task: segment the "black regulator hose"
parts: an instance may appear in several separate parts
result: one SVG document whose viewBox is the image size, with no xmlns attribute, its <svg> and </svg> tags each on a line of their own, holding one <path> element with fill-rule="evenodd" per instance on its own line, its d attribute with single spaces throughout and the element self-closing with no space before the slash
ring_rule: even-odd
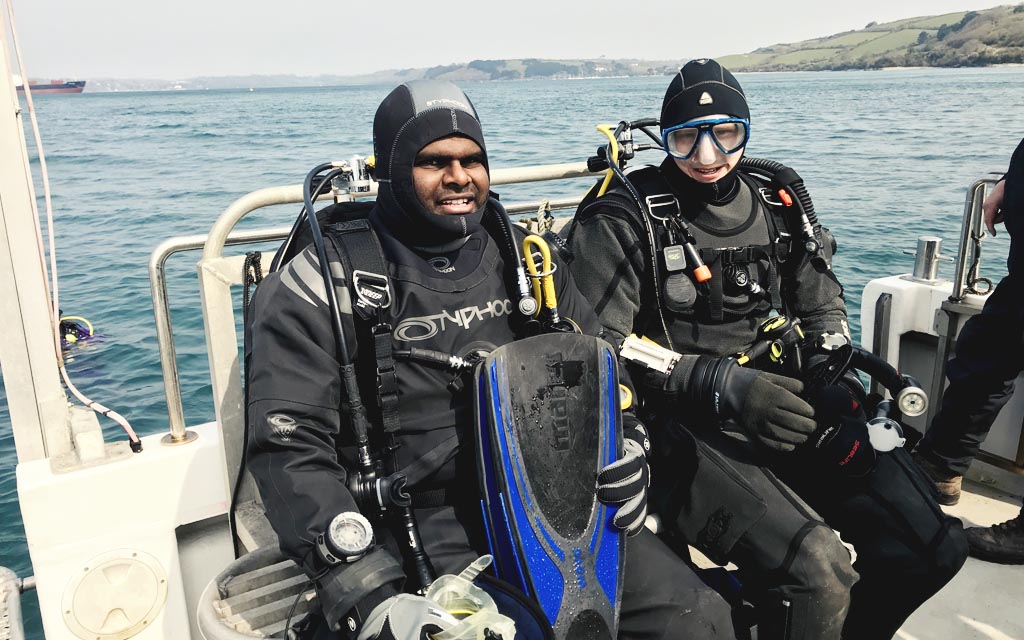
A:
<svg viewBox="0 0 1024 640">
<path fill-rule="evenodd" d="M 910 375 L 902 374 L 887 361 L 867 350 L 860 347 L 854 347 L 850 363 L 851 367 L 866 373 L 888 390 L 896 401 L 896 406 L 904 416 L 913 417 L 923 414 L 927 410 L 928 404 L 927 395 L 923 389 L 920 382 Z"/>
<path fill-rule="evenodd" d="M 787 208 L 796 203 L 796 211 L 805 251 L 811 255 L 820 257 L 823 243 L 821 228 L 815 212 L 813 203 L 801 177 L 791 168 L 777 162 L 765 159 L 744 157 L 740 163 L 740 167 L 766 174 L 774 182 L 783 188 L 776 194 Z"/>
<path fill-rule="evenodd" d="M 645 201 L 617 163 L 613 161 L 609 161 L 608 165 L 615 176 L 627 189 L 639 208 L 644 225 L 648 243 L 652 247 L 656 246 L 653 228 L 650 221 L 650 211 Z M 662 308 L 660 279 L 657 259 L 652 259 L 650 263 L 652 280 L 654 285 L 652 288 L 655 298 L 656 307 L 668 349 L 674 349 Z M 611 158 L 610 147 L 608 157 Z"/>
<path fill-rule="evenodd" d="M 502 254 L 507 262 L 511 262 L 512 275 L 519 298 L 517 305 L 518 311 L 527 318 L 532 318 L 537 310 L 539 302 L 532 296 L 521 253 L 512 231 L 512 223 L 502 204 L 495 197 L 490 197 L 486 205 L 487 209 L 483 217 L 483 225 L 492 229 L 492 235 L 503 249 Z"/>
<path fill-rule="evenodd" d="M 781 163 L 763 158 L 743 157 L 740 163 L 740 167 L 761 171 L 768 174 L 783 186 L 791 189 L 811 225 L 815 227 L 819 224 L 812 200 L 801 177 L 791 168 Z"/>
<path fill-rule="evenodd" d="M 376 499 L 383 515 L 389 508 L 396 508 L 399 520 L 406 531 L 408 544 L 402 546 L 410 555 L 423 593 L 434 579 L 433 569 L 425 553 L 411 506 L 411 499 L 405 490 L 406 476 L 397 472 L 386 478 L 377 473 L 379 467 L 370 449 L 369 436 L 370 424 L 366 409 L 361 400 L 355 369 L 347 343 L 339 305 L 330 269 L 324 240 L 313 204 L 319 194 L 330 187 L 332 179 L 345 170 L 336 168 L 328 172 L 314 189 L 313 184 L 318 175 L 332 167 L 331 162 L 316 166 L 307 175 L 304 183 L 303 194 L 306 218 L 309 222 L 327 298 L 335 338 L 344 400 L 356 440 L 360 473 L 350 475 L 349 488 L 356 500 L 366 502 Z"/>
</svg>

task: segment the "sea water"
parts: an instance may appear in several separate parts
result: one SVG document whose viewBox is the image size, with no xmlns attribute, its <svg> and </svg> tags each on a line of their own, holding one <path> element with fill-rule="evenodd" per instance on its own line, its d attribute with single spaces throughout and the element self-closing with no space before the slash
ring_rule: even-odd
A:
<svg viewBox="0 0 1024 640">
<path fill-rule="evenodd" d="M 53 191 L 61 306 L 65 314 L 88 317 L 101 337 L 70 350 L 67 367 L 79 389 L 126 416 L 141 435 L 167 430 L 167 419 L 147 271 L 149 254 L 168 237 L 206 233 L 221 211 L 243 194 L 268 186 L 298 184 L 314 164 L 370 154 L 372 114 L 391 86 L 233 91 L 104 93 L 34 97 Z M 844 286 L 854 334 L 858 334 L 861 290 L 871 278 L 911 271 L 917 236 L 942 236 L 946 256 L 956 252 L 966 187 L 985 172 L 1005 170 L 1011 152 L 1024 134 L 1024 68 L 963 69 L 740 74 L 753 116 L 747 154 L 792 165 L 805 180 L 821 222 L 832 229 L 840 246 L 833 266 Z M 586 160 L 604 140 L 594 125 L 657 116 L 668 77 L 468 83 L 463 87 L 481 113 L 492 168 Z M 189 425 L 214 419 L 193 252 L 172 257 L 168 264 L 169 290 L 185 416 Z M 25 576 L 32 572 L 17 503 L 15 472 L 16 457 L 4 391 L 0 386 L 0 563 Z M 590 183 L 573 182 L 498 188 L 505 201 L 575 195 Z M 1005 272 L 1006 232 L 985 242 L 983 273 L 997 279 Z M 299 207 L 280 205 L 243 221 L 242 228 L 291 224 Z M 29 638 L 42 638 L 34 595 L 24 596 Z M 116 426 L 103 420 L 108 439 L 123 437 Z M 646 152 L 636 161 L 659 162 L 656 152 Z M 952 267 L 943 265 L 939 275 L 952 277 Z"/>
</svg>

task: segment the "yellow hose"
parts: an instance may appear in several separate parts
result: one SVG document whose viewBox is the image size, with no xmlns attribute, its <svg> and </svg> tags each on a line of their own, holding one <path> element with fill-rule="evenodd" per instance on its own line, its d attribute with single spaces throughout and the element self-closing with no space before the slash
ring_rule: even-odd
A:
<svg viewBox="0 0 1024 640">
<path fill-rule="evenodd" d="M 534 297 L 543 302 L 543 306 L 550 310 L 556 309 L 557 305 L 550 249 L 547 243 L 542 237 L 535 235 L 529 235 L 523 239 L 523 251 L 527 270 L 531 278 Z M 535 263 L 532 247 L 536 247 L 542 257 L 542 264 L 540 271 Z M 540 314 L 540 307 L 538 307 L 535 317 Z"/>
<path fill-rule="evenodd" d="M 610 144 L 610 151 L 611 157 L 608 162 L 618 163 L 618 144 L 613 134 L 613 129 L 612 125 L 603 124 L 597 126 L 596 129 L 608 137 Z M 600 197 L 605 194 L 611 182 L 614 175 L 613 169 L 609 168 L 606 172 L 605 178 L 596 196 Z"/>
</svg>

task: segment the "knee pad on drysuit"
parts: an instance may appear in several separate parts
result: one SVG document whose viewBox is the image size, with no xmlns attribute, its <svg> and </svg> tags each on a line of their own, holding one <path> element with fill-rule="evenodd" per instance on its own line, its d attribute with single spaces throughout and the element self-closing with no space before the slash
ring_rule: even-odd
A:
<svg viewBox="0 0 1024 640">
<path fill-rule="evenodd" d="M 771 586 L 757 599 L 758 639 L 763 640 L 783 640 L 811 638 L 823 640 L 838 640 L 850 605 L 851 589 L 859 577 L 851 565 L 849 552 L 832 529 L 821 522 L 808 522 L 790 543 L 784 564 L 775 571 L 773 580 L 778 586 Z"/>
</svg>

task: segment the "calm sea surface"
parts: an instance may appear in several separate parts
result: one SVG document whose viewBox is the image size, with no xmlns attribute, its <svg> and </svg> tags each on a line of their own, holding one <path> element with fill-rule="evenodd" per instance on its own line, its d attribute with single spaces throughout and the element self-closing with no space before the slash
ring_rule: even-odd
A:
<svg viewBox="0 0 1024 640">
<path fill-rule="evenodd" d="M 371 153 L 372 112 L 391 86 L 241 91 L 87 94 L 35 97 L 52 184 L 63 312 L 90 318 L 103 338 L 72 351 L 68 367 L 77 385 L 90 396 L 125 415 L 142 435 L 165 431 L 167 422 L 147 272 L 148 256 L 160 241 L 172 236 L 205 233 L 221 211 L 244 193 L 267 186 L 299 183 L 315 163 Z M 822 222 L 833 229 L 840 245 L 834 268 L 845 285 L 853 329 L 859 333 L 860 293 L 869 279 L 912 270 L 913 258 L 903 254 L 922 235 L 941 235 L 947 255 L 955 252 L 966 187 L 985 172 L 1003 170 L 1024 129 L 1024 67 L 975 70 L 902 70 L 871 72 L 748 74 L 740 76 L 754 114 L 748 154 L 790 164 L 804 177 Z M 667 78 L 465 84 L 484 122 L 492 168 L 584 160 L 603 140 L 595 124 L 657 115 Z M 186 420 L 190 425 L 214 418 L 194 265 L 199 254 L 172 257 L 167 268 Z M 14 448 L 4 390 L 0 386 L 0 563 L 23 576 L 32 573 L 17 503 Z M 587 182 L 500 189 L 506 202 L 537 197 L 565 197 L 585 190 Z M 985 272 L 995 279 L 1003 274 L 1007 239 L 1004 234 L 986 242 Z M 242 227 L 291 224 L 298 206 L 269 209 Z M 33 595 L 25 597 L 30 638 L 41 638 Z M 114 426 L 104 425 L 110 437 L 121 437 Z M 648 151 L 648 162 L 661 160 Z"/>
</svg>

